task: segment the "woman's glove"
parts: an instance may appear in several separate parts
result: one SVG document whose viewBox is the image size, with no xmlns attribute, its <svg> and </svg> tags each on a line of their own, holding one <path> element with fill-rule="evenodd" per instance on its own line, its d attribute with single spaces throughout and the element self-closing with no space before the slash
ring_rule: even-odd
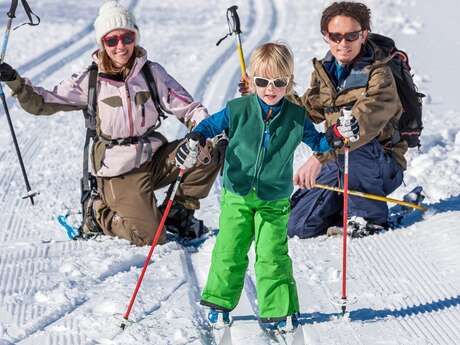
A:
<svg viewBox="0 0 460 345">
<path fill-rule="evenodd" d="M 4 82 L 9 81 L 16 79 L 17 75 L 17 73 L 9 64 L 5 63 L 1 63 L 0 66 L 0 81 Z"/>
</svg>

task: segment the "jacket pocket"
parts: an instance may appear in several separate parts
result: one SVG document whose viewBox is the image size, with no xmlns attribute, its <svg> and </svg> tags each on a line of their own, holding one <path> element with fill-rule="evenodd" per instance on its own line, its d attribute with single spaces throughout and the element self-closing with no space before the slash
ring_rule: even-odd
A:
<svg viewBox="0 0 460 345">
<path fill-rule="evenodd" d="M 96 174 L 102 168 L 106 150 L 106 145 L 101 141 L 97 141 L 93 144 L 92 149 L 92 161 L 94 170 Z"/>
<path fill-rule="evenodd" d="M 145 91 L 141 91 L 136 93 L 135 97 L 135 101 L 136 107 L 140 110 L 141 118 L 141 122 L 140 126 L 145 128 L 146 122 L 146 117 L 145 104 L 150 98 L 150 93 Z"/>
<path fill-rule="evenodd" d="M 102 100 L 100 101 L 107 105 L 113 108 L 115 108 L 122 107 L 123 105 L 121 97 L 117 96 L 113 96 Z"/>
</svg>

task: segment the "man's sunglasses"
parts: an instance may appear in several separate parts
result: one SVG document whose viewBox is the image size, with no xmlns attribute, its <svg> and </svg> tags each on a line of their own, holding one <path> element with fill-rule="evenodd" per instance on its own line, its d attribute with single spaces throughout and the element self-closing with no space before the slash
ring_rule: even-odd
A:
<svg viewBox="0 0 460 345">
<path fill-rule="evenodd" d="M 339 43 L 344 39 L 348 42 L 352 42 L 356 41 L 360 37 L 362 30 L 358 30 L 360 31 L 356 31 L 343 34 L 339 33 L 331 32 L 327 33 L 327 38 L 331 41 L 336 42 L 334 43 Z"/>
<path fill-rule="evenodd" d="M 258 87 L 263 87 L 261 88 L 267 87 L 271 83 L 274 87 L 279 88 L 287 87 L 289 80 L 289 78 L 285 77 L 286 78 L 268 79 L 260 77 L 254 77 L 254 84 Z"/>
<path fill-rule="evenodd" d="M 109 47 L 113 47 L 117 46 L 119 41 L 120 41 L 124 44 L 122 45 L 127 45 L 132 44 L 135 40 L 135 33 L 130 31 L 120 35 L 114 35 L 106 36 L 103 38 L 103 42 Z"/>
</svg>

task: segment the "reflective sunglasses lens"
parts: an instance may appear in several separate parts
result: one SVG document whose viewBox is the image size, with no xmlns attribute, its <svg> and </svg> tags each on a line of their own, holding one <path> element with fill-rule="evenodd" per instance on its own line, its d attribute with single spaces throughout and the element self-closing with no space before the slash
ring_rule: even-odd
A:
<svg viewBox="0 0 460 345">
<path fill-rule="evenodd" d="M 288 83 L 287 80 L 283 79 L 275 79 L 273 83 L 275 87 L 280 88 L 286 87 Z"/>
<path fill-rule="evenodd" d="M 135 34 L 131 32 L 130 32 L 121 36 L 122 43 L 126 45 L 131 44 L 135 41 Z"/>
<path fill-rule="evenodd" d="M 269 80 L 262 78 L 258 77 L 257 76 L 254 80 L 256 86 L 261 87 L 267 87 L 269 83 Z"/>
<path fill-rule="evenodd" d="M 330 40 L 336 43 L 340 43 L 344 38 L 347 42 L 352 42 L 357 40 L 360 36 L 361 31 L 356 31 L 354 32 L 350 32 L 345 34 L 335 33 L 328 33 L 328 36 Z"/>
<path fill-rule="evenodd" d="M 112 47 L 116 46 L 118 43 L 118 37 L 116 36 L 110 36 L 112 37 L 108 37 L 104 38 L 104 41 L 107 46 Z"/>
<path fill-rule="evenodd" d="M 345 40 L 351 42 L 355 41 L 359 38 L 360 34 L 360 31 L 356 31 L 358 32 L 354 32 L 346 33 L 344 36 Z"/>
<path fill-rule="evenodd" d="M 329 39 L 334 42 L 339 43 L 341 42 L 343 38 L 342 34 L 338 33 L 328 33 Z"/>
</svg>

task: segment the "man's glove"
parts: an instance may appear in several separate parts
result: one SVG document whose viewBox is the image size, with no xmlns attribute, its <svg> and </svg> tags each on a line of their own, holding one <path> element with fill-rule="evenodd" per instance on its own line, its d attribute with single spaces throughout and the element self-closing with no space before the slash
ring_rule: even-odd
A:
<svg viewBox="0 0 460 345">
<path fill-rule="evenodd" d="M 343 147 L 346 139 L 352 142 L 358 141 L 359 137 L 359 124 L 356 118 L 352 117 L 346 118 L 343 116 L 341 116 L 334 125 L 328 128 L 325 135 L 328 142 L 330 146 L 334 149 L 338 149 Z"/>
<path fill-rule="evenodd" d="M 198 156 L 200 151 L 200 147 L 202 147 L 205 145 L 206 141 L 205 137 L 199 132 L 192 132 L 187 134 L 185 142 L 181 144 L 177 150 L 175 159 L 176 161 L 176 165 L 181 168 L 186 169 L 192 168 L 196 164 Z"/>
<path fill-rule="evenodd" d="M 0 81 L 4 82 L 9 81 L 16 79 L 17 75 L 17 73 L 9 64 L 5 63 L 1 63 L 0 66 Z"/>
</svg>

